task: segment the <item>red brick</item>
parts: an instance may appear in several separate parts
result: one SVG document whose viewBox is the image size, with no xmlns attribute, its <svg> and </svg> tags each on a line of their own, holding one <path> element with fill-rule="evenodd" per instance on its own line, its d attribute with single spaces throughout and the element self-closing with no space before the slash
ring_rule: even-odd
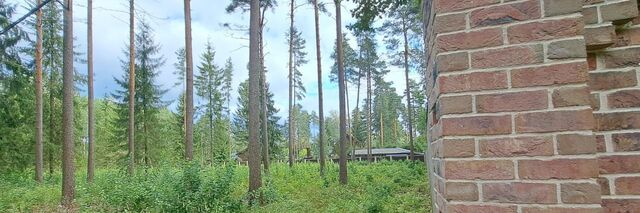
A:
<svg viewBox="0 0 640 213">
<path fill-rule="evenodd" d="M 517 137 L 515 138 L 508 138 L 488 139 L 480 141 L 480 155 L 483 157 L 500 157 L 523 156 L 546 156 L 553 155 L 553 145 L 552 138 L 548 137 Z"/>
<path fill-rule="evenodd" d="M 640 199 L 603 199 L 602 206 L 604 210 L 604 213 L 637 213 L 640 209 Z"/>
<path fill-rule="evenodd" d="M 637 85 L 637 80 L 635 71 L 631 70 L 627 71 L 620 71 L 606 72 L 590 73 L 590 79 L 589 83 L 591 91 L 608 90 L 615 89 L 619 88 L 632 87 Z"/>
<path fill-rule="evenodd" d="M 627 29 L 617 32 L 617 39 L 615 45 L 617 47 L 629 46 L 634 45 L 640 45 L 640 28 L 630 28 L 632 29 Z"/>
<path fill-rule="evenodd" d="M 640 195 L 640 177 L 620 177 L 615 179 L 616 190 L 616 194 L 619 195 Z"/>
<path fill-rule="evenodd" d="M 501 2 L 499 1 L 501 0 L 435 0 L 434 4 L 436 8 L 437 13 L 443 13 L 463 10 L 478 7 L 492 4 Z"/>
<path fill-rule="evenodd" d="M 607 178 L 599 177 L 598 176 L 597 181 L 600 186 L 601 195 L 610 195 L 610 191 L 609 182 Z"/>
<path fill-rule="evenodd" d="M 567 14 L 579 12 L 582 10 L 583 3 L 582 1 L 570 0 L 544 0 L 545 16 L 547 17 Z"/>
<path fill-rule="evenodd" d="M 517 46 L 486 50 L 472 53 L 471 58 L 471 68 L 491 68 L 506 67 L 520 65 L 538 64 L 543 62 L 544 58 L 542 46 L 538 45 L 531 45 L 527 46 Z"/>
<path fill-rule="evenodd" d="M 490 29 L 486 29 L 468 32 L 461 32 L 450 34 L 438 36 L 437 41 L 436 40 L 439 52 L 444 52 L 460 50 L 467 50 L 480 48 L 489 47 L 499 46 L 503 44 L 502 30 L 498 28 L 494 28 Z"/>
<path fill-rule="evenodd" d="M 440 77 L 440 87 L 441 93 L 448 93 L 461 92 L 472 91 L 485 90 L 502 89 L 508 87 L 507 76 L 506 72 L 475 72 L 477 73 L 461 74 L 460 75 L 444 76 Z"/>
<path fill-rule="evenodd" d="M 584 32 L 585 42 L 587 46 L 587 50 L 596 50 L 605 48 L 614 44 L 616 39 L 615 28 L 613 25 L 609 24 L 610 25 L 603 25 L 595 27 L 591 27 L 585 28 Z"/>
<path fill-rule="evenodd" d="M 576 62 L 574 63 L 559 64 L 539 67 L 525 68 L 512 70 L 511 74 L 512 76 L 512 87 L 521 87 L 542 86 L 557 85 L 577 83 L 582 83 L 588 80 L 587 64 L 584 62 Z"/>
<path fill-rule="evenodd" d="M 596 54 L 592 53 L 588 53 L 587 55 L 587 59 L 588 65 L 589 70 L 596 70 L 597 68 L 597 58 Z"/>
<path fill-rule="evenodd" d="M 582 106 L 589 106 L 591 102 L 591 96 L 590 92 L 587 87 L 566 87 L 555 90 L 552 95 L 553 103 L 554 107 Z"/>
<path fill-rule="evenodd" d="M 594 126 L 594 119 L 591 110 L 587 110 L 565 111 L 560 111 L 538 112 L 518 114 L 515 118 L 516 132 L 522 133 L 545 132 L 571 131 L 578 130 L 591 130 Z"/>
<path fill-rule="evenodd" d="M 520 21 L 523 21 L 532 19 L 536 19 L 540 17 L 540 4 L 538 0 L 530 0 L 525 2 L 510 4 L 504 4 L 475 10 L 470 13 L 470 17 L 471 27 L 480 27 L 498 25 Z"/>
<path fill-rule="evenodd" d="M 483 191 L 483 200 L 491 202 L 512 203 L 523 203 L 546 204 L 557 203 L 556 192 L 556 188 L 555 184 L 531 183 L 488 183 L 482 185 Z"/>
<path fill-rule="evenodd" d="M 548 108 L 548 95 L 547 90 L 540 90 L 536 91 L 530 91 L 506 93 L 494 94 L 480 95 L 476 96 L 477 112 L 499 112 L 520 111 L 539 110 Z"/>
<path fill-rule="evenodd" d="M 618 91 L 610 94 L 607 96 L 608 104 L 609 108 L 633 108 L 640 107 L 640 90 L 621 90 L 623 91 Z"/>
<path fill-rule="evenodd" d="M 460 13 L 456 14 L 452 14 L 440 16 L 436 16 L 434 24 L 434 29 L 435 33 L 442 33 L 455 31 L 462 30 L 466 28 L 466 13 Z"/>
<path fill-rule="evenodd" d="M 640 66 L 640 57 L 637 56 L 640 55 L 640 47 L 635 47 L 633 48 L 621 49 L 610 51 L 605 52 L 602 54 L 604 59 L 604 63 L 606 68 L 614 68 L 631 67 L 635 67 Z"/>
<path fill-rule="evenodd" d="M 506 206 L 502 205 L 498 206 L 492 205 L 468 204 L 456 204 L 454 205 L 450 205 L 449 204 L 447 213 L 467 213 L 471 212 L 476 213 L 515 213 L 518 211 L 517 210 L 516 206 Z"/>
<path fill-rule="evenodd" d="M 459 96 L 441 97 L 438 103 L 438 117 L 449 114 L 460 114 L 472 112 L 472 97 L 467 95 L 468 96 Z"/>
<path fill-rule="evenodd" d="M 596 159 L 557 159 L 553 160 L 519 160 L 519 177 L 522 179 L 544 180 L 551 179 L 584 179 L 598 177 L 598 165 Z"/>
<path fill-rule="evenodd" d="M 614 149 L 617 152 L 619 152 L 640 151 L 640 133 L 622 133 L 618 134 L 613 134 L 612 137 L 613 143 L 615 144 Z"/>
<path fill-rule="evenodd" d="M 615 112 L 613 113 L 594 113 L 596 124 L 596 129 L 599 131 L 624 130 L 625 129 L 640 129 L 640 112 Z"/>
<path fill-rule="evenodd" d="M 598 94 L 591 94 L 590 99 L 590 104 L 593 110 L 596 111 L 600 110 L 600 98 Z"/>
<path fill-rule="evenodd" d="M 438 157 L 471 157 L 475 155 L 475 144 L 474 139 L 444 139 L 442 143 L 442 156 Z"/>
<path fill-rule="evenodd" d="M 522 212 L 523 213 L 577 213 L 575 212 L 584 213 L 602 213 L 602 209 L 598 207 L 590 207 L 592 208 L 586 207 L 523 207 Z"/>
<path fill-rule="evenodd" d="M 583 35 L 584 25 L 582 19 L 572 18 L 564 18 L 566 19 L 553 20 L 549 20 L 522 24 L 509 27 L 507 30 L 509 42 L 513 44 L 547 40 Z"/>
<path fill-rule="evenodd" d="M 563 135 L 558 135 L 557 138 L 558 153 L 562 155 L 590 154 L 596 153 L 597 149 L 596 140 L 595 136 L 591 135 L 567 134 Z"/>
<path fill-rule="evenodd" d="M 600 187 L 597 183 L 562 183 L 561 186 L 561 199 L 563 203 L 574 204 L 600 204 L 601 200 L 601 196 Z"/>
<path fill-rule="evenodd" d="M 589 25 L 592 24 L 597 24 L 598 22 L 598 12 L 597 7 L 585 7 L 582 12 L 583 18 L 584 18 L 585 24 Z"/>
<path fill-rule="evenodd" d="M 623 174 L 640 173 L 640 155 L 622 155 L 620 156 L 601 156 L 598 160 L 601 174 Z"/>
<path fill-rule="evenodd" d="M 512 161 L 506 160 L 448 160 L 445 165 L 445 178 L 449 180 L 473 180 L 477 179 L 488 180 L 510 180 L 514 178 L 514 166 Z"/>
<path fill-rule="evenodd" d="M 469 68 L 469 57 L 467 52 L 461 52 L 457 53 L 448 54 L 444 55 L 440 55 L 437 57 L 438 71 L 443 72 L 458 71 L 465 70 Z"/>
<path fill-rule="evenodd" d="M 479 135 L 487 135 L 506 134 L 511 133 L 511 115 L 505 115 L 503 116 L 485 116 L 463 117 L 445 118 L 441 119 L 443 135 L 448 136 Z"/>
<path fill-rule="evenodd" d="M 605 139 L 603 135 L 596 135 L 596 146 L 597 152 L 601 153 L 606 152 L 606 144 Z"/>
<path fill-rule="evenodd" d="M 637 1 L 631 0 L 624 1 L 606 4 L 600 7 L 601 15 L 604 22 L 613 21 L 615 25 L 620 25 L 626 23 L 630 21 L 634 18 L 638 16 L 638 6 Z"/>
<path fill-rule="evenodd" d="M 478 189 L 476 183 L 464 182 L 447 182 L 445 189 L 446 190 L 445 197 L 447 200 L 466 201 L 478 201 Z"/>
</svg>

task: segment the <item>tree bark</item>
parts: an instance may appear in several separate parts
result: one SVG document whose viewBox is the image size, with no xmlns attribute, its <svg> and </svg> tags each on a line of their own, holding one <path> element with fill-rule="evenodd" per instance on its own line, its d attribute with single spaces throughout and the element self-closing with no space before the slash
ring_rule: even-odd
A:
<svg viewBox="0 0 640 213">
<path fill-rule="evenodd" d="M 372 141 L 372 133 L 371 129 L 372 129 L 371 121 L 372 123 L 371 115 L 372 107 L 371 80 L 371 68 L 368 68 L 367 71 L 367 156 L 368 162 L 372 161 L 372 149 L 371 145 Z"/>
<path fill-rule="evenodd" d="M 63 146 L 62 173 L 63 177 L 62 184 L 62 193 L 63 197 L 62 202 L 63 207 L 71 210 L 75 195 L 75 178 L 74 173 L 75 169 L 74 156 L 74 105 L 73 101 L 74 95 L 74 76 L 73 59 L 74 55 L 73 48 L 73 0 L 65 0 L 64 8 L 63 47 L 63 132 Z"/>
<path fill-rule="evenodd" d="M 319 15 L 318 0 L 313 0 L 315 25 L 316 47 L 317 71 L 318 78 L 317 79 L 318 85 L 319 115 L 318 119 L 319 127 L 319 154 L 320 174 L 323 178 L 325 174 L 325 167 L 324 132 L 324 124 L 323 101 L 322 78 L 321 56 L 320 41 L 319 19 Z"/>
<path fill-rule="evenodd" d="M 257 191 L 261 186 L 260 155 L 259 132 L 259 84 L 261 67 L 260 69 L 259 41 L 260 7 L 259 0 L 251 0 L 250 13 L 250 36 L 249 85 L 249 145 L 248 149 L 249 179 L 249 186 L 250 200 L 254 202 Z"/>
<path fill-rule="evenodd" d="M 268 89 L 266 81 L 266 71 L 262 65 L 261 74 L 262 94 L 262 123 L 261 121 L 262 129 L 262 156 L 263 166 L 265 173 L 269 174 L 269 162 L 270 158 L 269 153 L 269 143 L 268 120 Z"/>
<path fill-rule="evenodd" d="M 185 157 L 187 161 L 191 161 L 193 158 L 193 94 L 193 67 L 192 44 L 191 14 L 190 3 L 191 0 L 184 0 L 185 26 L 185 39 L 186 73 L 186 95 L 185 112 L 186 116 L 185 123 Z"/>
<path fill-rule="evenodd" d="M 293 29 L 294 23 L 294 14 L 295 1 L 291 0 L 290 7 L 290 17 L 289 40 L 289 62 L 288 66 L 289 70 L 289 123 L 288 121 L 289 129 L 289 138 L 288 136 L 289 142 L 289 167 L 293 167 L 295 154 L 295 135 L 294 131 L 295 119 L 295 115 L 293 111 L 293 102 L 294 98 L 293 89 L 294 85 L 293 58 L 293 39 L 294 27 Z"/>
<path fill-rule="evenodd" d="M 342 27 L 341 20 L 341 5 L 340 7 L 341 0 L 334 0 L 335 4 L 336 12 L 336 26 L 337 52 L 339 91 L 339 108 L 340 137 L 339 148 L 340 146 L 339 155 L 339 179 L 341 184 L 346 185 L 348 181 L 347 172 L 347 161 L 346 154 L 347 132 L 345 100 L 346 99 L 345 94 L 346 87 L 345 82 L 344 57 L 343 50 Z"/>
<path fill-rule="evenodd" d="M 42 11 L 41 9 L 37 11 L 36 26 L 37 35 L 35 55 L 36 79 L 35 78 L 36 95 L 35 99 L 36 103 L 36 124 L 35 128 L 36 132 L 35 145 L 35 180 L 39 183 L 43 183 L 43 95 L 42 74 L 43 70 L 42 65 L 43 43 L 42 16 Z M 38 5 L 42 3 L 42 0 L 38 0 L 37 3 Z"/>
<path fill-rule="evenodd" d="M 92 0 L 88 0 L 87 5 L 87 52 L 88 86 L 88 150 L 87 173 L 87 182 L 91 183 L 94 179 L 94 171 L 95 165 L 94 166 L 95 139 L 95 135 L 94 98 L 93 59 L 93 44 L 92 23 L 93 19 L 92 12 Z"/>
<path fill-rule="evenodd" d="M 408 43 L 408 39 L 407 32 L 408 30 L 406 26 L 406 19 L 403 15 L 403 26 L 404 48 L 404 60 L 405 76 L 406 90 L 407 106 L 408 128 L 409 133 L 410 153 L 410 159 L 414 161 L 414 155 L 413 132 L 413 121 L 412 117 L 413 111 L 411 101 L 410 84 L 409 78 L 408 55 L 409 48 Z"/>
<path fill-rule="evenodd" d="M 128 147 L 129 151 L 128 174 L 129 176 L 133 176 L 135 168 L 135 107 L 135 63 L 134 24 L 134 0 L 130 0 L 129 23 L 129 34 L 130 38 L 129 45 L 129 69 L 130 73 L 129 78 L 129 107 L 128 130 Z"/>
<path fill-rule="evenodd" d="M 380 116 L 379 114 L 380 120 L 380 147 L 384 147 L 384 124 L 383 117 L 382 113 L 383 111 L 381 108 L 379 111 Z"/>
</svg>

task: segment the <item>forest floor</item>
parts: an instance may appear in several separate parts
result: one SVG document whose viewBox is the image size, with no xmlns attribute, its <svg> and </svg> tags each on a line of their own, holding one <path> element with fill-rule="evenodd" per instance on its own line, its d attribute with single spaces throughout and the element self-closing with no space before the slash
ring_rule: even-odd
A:
<svg viewBox="0 0 640 213">
<path fill-rule="evenodd" d="M 263 177 L 263 191 L 264 205 L 249 205 L 247 201 L 248 171 L 247 166 L 219 166 L 200 168 L 200 166 L 169 167 L 138 170 L 138 175 L 128 178 L 123 171 L 115 169 L 98 169 L 93 185 L 85 183 L 86 177 L 82 171 L 77 171 L 76 182 L 76 210 L 82 212 L 280 212 L 430 212 L 429 184 L 424 163 L 420 162 L 383 161 L 376 163 L 355 162 L 348 165 L 349 184 L 345 186 L 338 184 L 338 164 L 328 163 L 326 178 L 320 178 L 317 163 L 297 163 L 293 169 L 289 169 L 286 164 L 273 164 L 269 175 Z M 44 184 L 38 184 L 32 180 L 33 172 L 26 171 L 20 173 L 0 174 L 0 212 L 55 212 L 60 211 L 59 203 L 61 195 L 60 174 L 48 175 Z"/>
</svg>

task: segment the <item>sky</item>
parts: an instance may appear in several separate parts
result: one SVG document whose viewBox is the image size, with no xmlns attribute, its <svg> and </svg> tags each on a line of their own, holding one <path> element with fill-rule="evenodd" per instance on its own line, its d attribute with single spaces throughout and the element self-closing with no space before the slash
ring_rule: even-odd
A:
<svg viewBox="0 0 640 213">
<path fill-rule="evenodd" d="M 218 66 L 222 67 L 227 59 L 231 59 L 234 66 L 231 111 L 236 111 L 237 88 L 240 83 L 248 78 L 247 66 L 249 58 L 248 33 L 230 30 L 222 25 L 226 23 L 241 26 L 249 26 L 249 14 L 241 11 L 229 14 L 224 10 L 231 0 L 192 0 L 192 31 L 194 59 L 194 73 L 198 73 L 196 66 L 200 64 L 200 56 L 207 41 L 211 42 L 216 52 L 215 61 Z M 94 74 L 94 82 L 95 93 L 98 98 L 108 96 L 120 87 L 114 82 L 114 77 L 120 78 L 123 73 L 120 60 L 129 56 L 122 55 L 129 38 L 128 14 L 129 0 L 93 0 Z M 144 18 L 154 30 L 155 42 L 161 45 L 160 53 L 166 60 L 157 79 L 159 84 L 169 90 L 162 100 L 173 101 L 170 109 L 175 109 L 178 97 L 183 88 L 173 86 L 178 81 L 177 76 L 173 74 L 176 60 L 175 51 L 184 46 L 184 13 L 183 0 L 135 0 L 137 18 Z M 280 0 L 278 6 L 266 14 L 265 51 L 265 64 L 268 70 L 267 79 L 274 94 L 275 104 L 282 122 L 287 117 L 288 103 L 288 46 L 285 35 L 289 28 L 289 1 Z M 302 78 L 307 91 L 306 98 L 299 102 L 306 111 L 318 111 L 318 99 L 314 17 L 312 6 L 307 4 L 296 9 L 295 24 L 306 41 L 306 50 L 309 62 L 301 68 Z M 327 5 L 329 14 L 320 14 L 320 31 L 325 115 L 338 110 L 338 92 L 337 83 L 329 81 L 330 68 L 333 63 L 330 57 L 336 37 L 335 8 L 332 3 Z M 86 0 L 74 0 L 74 32 L 76 51 L 85 54 L 87 45 L 86 36 Z M 392 81 L 399 95 L 405 89 L 403 69 L 389 66 L 390 72 L 386 77 L 386 81 Z M 342 1 L 343 32 L 347 32 L 345 26 L 356 21 L 350 16 L 350 10 L 356 6 L 351 3 Z M 19 17 L 26 13 L 26 2 L 22 0 L 9 0 L 21 8 L 14 17 Z M 351 102 L 350 107 L 355 108 L 356 85 L 350 85 L 349 92 Z M 78 72 L 86 73 L 87 65 L 76 63 L 75 67 Z M 384 45 L 379 43 L 379 53 L 384 59 Z M 304 4 L 307 0 L 298 0 L 296 4 Z M 418 81 L 418 75 L 414 73 L 410 76 Z M 351 45 L 355 48 L 355 39 L 350 39 Z M 196 99 L 196 104 L 203 103 L 201 99 Z M 362 90 L 361 95 L 367 94 Z"/>
</svg>

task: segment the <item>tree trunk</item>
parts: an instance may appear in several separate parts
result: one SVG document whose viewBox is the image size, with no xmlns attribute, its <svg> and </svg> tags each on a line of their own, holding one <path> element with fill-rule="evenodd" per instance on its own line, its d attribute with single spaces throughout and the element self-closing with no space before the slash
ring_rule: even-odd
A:
<svg viewBox="0 0 640 213">
<path fill-rule="evenodd" d="M 372 123 L 371 115 L 372 107 L 371 80 L 371 70 L 372 69 L 368 68 L 367 73 L 367 158 L 370 163 L 372 160 L 372 152 L 371 148 L 372 138 L 372 133 L 371 129 L 372 129 L 371 121 Z"/>
<path fill-rule="evenodd" d="M 356 112 L 354 116 L 356 124 L 356 128 L 359 128 L 360 126 L 360 113 L 359 106 L 361 82 L 362 72 L 361 68 L 359 68 L 358 71 L 357 91 L 356 104 Z M 356 145 L 354 141 L 352 141 L 352 160 L 355 160 L 355 155 Z M 361 57 L 362 51 L 360 47 L 359 54 L 359 58 Z M 352 135 L 351 137 L 356 137 Z M 353 130 L 352 133 L 353 135 Z"/>
<path fill-rule="evenodd" d="M 268 91 L 266 79 L 266 71 L 263 66 L 261 70 L 262 98 L 262 123 L 261 121 L 262 129 L 262 156 L 263 166 L 265 173 L 269 174 L 269 162 L 270 158 L 269 153 L 269 143 L 268 120 L 268 101 L 267 97 L 268 95 Z"/>
<path fill-rule="evenodd" d="M 75 169 L 74 156 L 74 105 L 73 101 L 74 95 L 74 77 L 73 58 L 74 54 L 73 49 L 73 0 L 66 0 L 64 6 L 63 60 L 63 142 L 62 177 L 63 175 L 62 192 L 63 197 L 62 202 L 63 206 L 67 209 L 71 209 L 75 195 L 75 178 L 74 173 Z"/>
<path fill-rule="evenodd" d="M 348 81 L 346 79 L 345 82 L 345 88 L 346 104 L 346 108 L 347 118 L 346 123 L 347 121 L 348 142 L 353 150 L 354 149 L 353 132 L 351 126 L 351 119 L 349 101 L 348 85 Z"/>
<path fill-rule="evenodd" d="M 380 147 L 384 147 L 384 124 L 383 117 L 382 113 L 383 111 L 381 108 L 379 111 L 380 116 L 379 114 L 380 124 Z"/>
<path fill-rule="evenodd" d="M 318 0 L 313 0 L 315 24 L 316 44 L 316 50 L 317 68 L 318 80 L 317 78 L 318 85 L 319 115 L 318 119 L 319 127 L 319 154 L 320 174 L 323 178 L 325 173 L 325 166 L 324 133 L 324 124 L 323 101 L 322 78 L 321 56 L 320 41 L 319 19 L 319 15 Z"/>
<path fill-rule="evenodd" d="M 37 35 L 35 55 L 36 79 L 35 78 L 36 95 L 35 99 L 36 103 L 36 124 L 35 128 L 36 132 L 35 145 L 35 180 L 39 183 L 43 183 L 43 95 L 42 74 L 43 70 L 42 65 L 43 43 L 42 16 L 42 10 L 38 10 L 37 14 L 36 27 Z M 42 2 L 42 0 L 38 0 L 37 3 L 39 6 Z"/>
<path fill-rule="evenodd" d="M 412 117 L 413 111 L 411 101 L 410 84 L 409 78 L 408 55 L 409 48 L 408 43 L 407 32 L 408 30 L 406 26 L 406 20 L 403 15 L 403 26 L 404 48 L 404 60 L 405 76 L 406 90 L 407 106 L 408 128 L 409 133 L 410 153 L 410 159 L 414 161 L 414 155 L 413 132 L 413 121 Z"/>
<path fill-rule="evenodd" d="M 250 13 L 250 55 L 249 66 L 250 70 L 249 77 L 249 139 L 248 151 L 249 177 L 249 184 L 250 202 L 255 201 L 255 197 L 257 192 L 261 186 L 260 155 L 259 132 L 259 84 L 261 67 L 260 69 L 259 41 L 260 7 L 259 0 L 251 0 Z"/>
<path fill-rule="evenodd" d="M 87 173 L 87 182 L 93 182 L 94 176 L 94 168 L 95 136 L 95 130 L 94 105 L 93 68 L 93 49 L 92 18 L 92 0 L 88 0 L 87 5 L 87 48 L 88 90 L 88 150 Z"/>
<path fill-rule="evenodd" d="M 130 0 L 129 32 L 130 39 L 129 44 L 129 69 L 130 73 L 129 78 L 129 104 L 128 133 L 128 152 L 129 150 L 128 175 L 133 177 L 135 166 L 135 110 L 135 61 L 134 30 L 134 0 Z"/>
<path fill-rule="evenodd" d="M 185 157 L 187 161 L 191 161 L 193 158 L 193 94 L 193 67 L 192 46 L 191 17 L 190 0 L 184 0 L 185 26 L 185 39 L 186 73 L 186 93 L 185 112 L 186 116 L 185 123 Z"/>
<path fill-rule="evenodd" d="M 346 99 L 345 94 L 346 87 L 345 82 L 345 73 L 344 66 L 343 45 L 342 33 L 341 14 L 341 5 L 340 7 L 341 0 L 334 0 L 336 9 L 336 20 L 337 52 L 339 91 L 339 110 L 340 114 L 339 117 L 340 129 L 339 172 L 339 178 L 341 184 L 346 185 L 348 181 L 347 176 L 347 161 L 346 154 L 347 132 L 345 100 Z"/>
<path fill-rule="evenodd" d="M 294 90 L 293 92 L 294 83 L 293 60 L 293 39 L 294 27 L 293 29 L 294 23 L 294 14 L 295 1 L 291 0 L 290 7 L 290 17 L 289 40 L 289 65 L 288 63 L 289 69 L 289 123 L 288 121 L 289 129 L 289 138 L 288 136 L 289 142 L 289 167 L 293 167 L 295 152 L 294 148 L 295 144 L 294 129 L 295 116 L 293 110 Z"/>
</svg>

